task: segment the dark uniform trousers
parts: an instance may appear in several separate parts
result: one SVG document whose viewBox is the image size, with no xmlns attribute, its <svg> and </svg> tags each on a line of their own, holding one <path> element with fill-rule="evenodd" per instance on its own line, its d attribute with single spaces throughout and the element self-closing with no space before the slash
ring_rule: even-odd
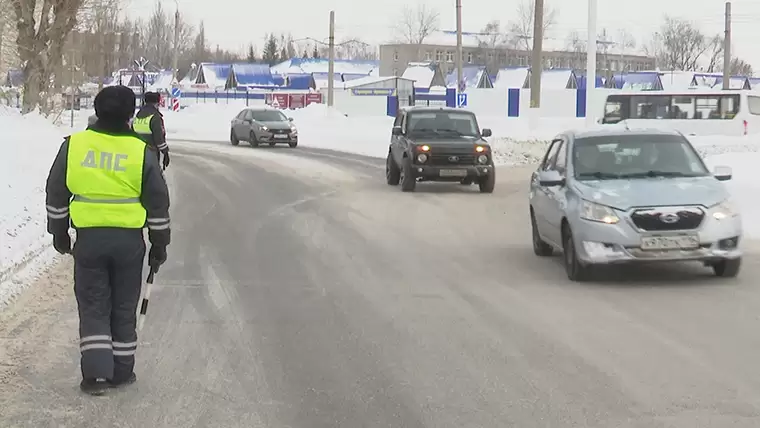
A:
<svg viewBox="0 0 760 428">
<path fill-rule="evenodd" d="M 77 238 L 73 248 L 75 289 L 80 322 L 81 371 L 84 379 L 109 379 L 117 382 L 127 379 L 133 371 L 137 346 L 136 313 L 141 291 L 143 270 L 146 248 L 142 229 L 88 228 L 77 230 Z"/>
</svg>

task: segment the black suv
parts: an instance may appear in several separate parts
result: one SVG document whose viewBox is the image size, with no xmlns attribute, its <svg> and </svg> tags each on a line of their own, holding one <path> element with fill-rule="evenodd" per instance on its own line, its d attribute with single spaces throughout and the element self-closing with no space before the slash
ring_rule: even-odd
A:
<svg viewBox="0 0 760 428">
<path fill-rule="evenodd" d="M 492 193 L 495 186 L 495 169 L 490 145 L 482 138 L 492 136 L 491 129 L 480 130 L 475 116 L 472 112 L 458 108 L 430 107 L 409 107 L 400 109 L 393 124 L 391 140 L 386 165 L 386 177 L 388 185 L 401 185 L 402 191 L 409 192 L 414 191 L 417 181 L 434 181 L 457 182 L 467 185 L 477 182 L 482 193 Z"/>
</svg>

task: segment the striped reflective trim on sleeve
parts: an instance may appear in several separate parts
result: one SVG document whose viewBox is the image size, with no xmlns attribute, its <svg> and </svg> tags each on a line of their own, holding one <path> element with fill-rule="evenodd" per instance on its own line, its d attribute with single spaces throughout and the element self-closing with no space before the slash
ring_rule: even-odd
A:
<svg viewBox="0 0 760 428">
<path fill-rule="evenodd" d="M 133 356 L 136 352 L 137 342 L 131 342 L 127 343 L 123 342 L 119 342 L 113 341 L 113 356 Z"/>
<path fill-rule="evenodd" d="M 148 228 L 151 230 L 166 230 L 170 228 L 170 218 L 147 218 Z"/>
<path fill-rule="evenodd" d="M 168 144 L 164 142 L 156 146 L 160 150 L 168 149 Z"/>
<path fill-rule="evenodd" d="M 69 207 L 55 207 L 48 205 L 46 205 L 47 214 L 48 218 L 53 219 L 64 219 L 69 216 Z"/>
</svg>

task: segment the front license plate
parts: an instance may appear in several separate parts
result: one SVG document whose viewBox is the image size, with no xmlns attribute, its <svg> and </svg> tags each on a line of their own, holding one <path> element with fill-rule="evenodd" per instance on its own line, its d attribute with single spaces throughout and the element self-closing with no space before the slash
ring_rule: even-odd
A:
<svg viewBox="0 0 760 428">
<path fill-rule="evenodd" d="M 274 137 L 276 139 L 287 139 L 288 137 L 288 135 L 284 134 L 275 134 Z"/>
<path fill-rule="evenodd" d="M 684 236 L 652 237 L 648 237 L 642 238 L 641 245 L 642 250 L 682 250 L 699 248 L 700 244 L 698 236 L 694 235 L 686 235 Z"/>
<path fill-rule="evenodd" d="M 466 177 L 467 173 L 467 171 L 463 169 L 441 169 L 439 172 L 439 176 L 444 177 Z"/>
</svg>

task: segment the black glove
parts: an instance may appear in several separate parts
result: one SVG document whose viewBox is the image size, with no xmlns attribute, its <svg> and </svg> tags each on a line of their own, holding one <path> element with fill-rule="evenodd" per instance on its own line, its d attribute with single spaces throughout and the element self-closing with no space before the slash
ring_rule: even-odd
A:
<svg viewBox="0 0 760 428">
<path fill-rule="evenodd" d="M 160 246 L 152 245 L 149 252 L 149 266 L 157 273 L 161 265 L 166 262 L 167 258 L 167 254 L 166 247 Z"/>
<path fill-rule="evenodd" d="M 68 233 L 60 233 L 53 236 L 53 245 L 55 250 L 60 254 L 71 254 L 71 239 Z"/>
<path fill-rule="evenodd" d="M 170 158 L 169 153 L 170 152 L 166 151 L 164 152 L 163 153 L 163 168 L 165 169 L 169 166 L 170 162 Z"/>
</svg>

